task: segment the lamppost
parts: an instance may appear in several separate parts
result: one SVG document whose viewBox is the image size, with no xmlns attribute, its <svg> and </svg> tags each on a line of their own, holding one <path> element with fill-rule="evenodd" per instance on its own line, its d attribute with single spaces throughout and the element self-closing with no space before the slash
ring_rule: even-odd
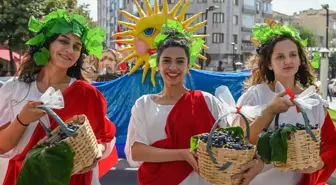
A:
<svg viewBox="0 0 336 185">
<path fill-rule="evenodd" d="M 207 20 L 208 14 L 209 11 L 213 11 L 217 9 L 219 9 L 219 7 L 217 6 L 208 6 L 210 7 L 206 8 L 205 15 L 205 20 Z M 206 22 L 204 28 L 204 35 L 208 34 L 207 33 L 207 23 L 209 22 Z M 205 64 L 204 66 L 205 61 L 204 60 L 200 60 L 203 62 L 200 63 L 201 67 L 201 69 L 204 69 Z M 202 50 L 202 54 L 204 57 L 205 53 L 204 49 L 202 49 Z M 205 46 L 206 44 L 206 38 L 203 38 L 205 42 Z"/>
<path fill-rule="evenodd" d="M 237 50 L 237 48 L 235 46 L 235 42 L 233 42 L 231 43 L 232 47 L 232 63 L 233 71 L 236 71 L 235 58 L 235 50 Z"/>
<path fill-rule="evenodd" d="M 324 10 L 325 8 L 326 12 L 326 47 L 328 50 L 328 37 L 329 23 L 329 5 L 328 4 L 324 4 L 322 5 L 321 5 Z"/>
</svg>

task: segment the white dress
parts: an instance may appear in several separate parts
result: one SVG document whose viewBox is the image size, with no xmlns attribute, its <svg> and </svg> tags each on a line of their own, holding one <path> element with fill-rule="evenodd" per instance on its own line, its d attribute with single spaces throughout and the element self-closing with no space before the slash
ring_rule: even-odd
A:
<svg viewBox="0 0 336 185">
<path fill-rule="evenodd" d="M 145 95 L 138 99 L 132 109 L 132 114 L 128 129 L 127 142 L 126 140 L 125 151 L 126 157 L 128 162 L 132 167 L 136 167 L 140 166 L 141 162 L 133 161 L 131 154 L 131 147 L 135 142 L 139 142 L 148 145 L 150 145 L 159 140 L 165 139 L 167 137 L 165 131 L 166 120 L 169 114 L 173 107 L 173 105 L 162 105 L 155 103 L 152 99 L 152 95 Z M 216 121 L 222 115 L 223 109 L 220 104 L 221 104 L 217 98 L 210 94 L 205 92 L 202 92 L 209 109 Z M 201 178 L 196 172 L 192 172 L 180 185 L 209 185 L 210 183 Z M 223 121 L 220 124 L 221 127 L 228 127 Z"/>
<path fill-rule="evenodd" d="M 271 165 L 265 165 L 263 170 L 249 185 L 262 185 L 266 184 L 271 185 L 296 185 L 299 181 L 302 175 L 293 171 L 287 172 L 280 172 Z M 267 84 L 261 84 L 254 86 L 250 87 L 239 99 L 237 104 L 240 106 L 247 105 L 255 106 L 258 105 L 262 105 L 271 103 L 274 98 L 276 94 L 271 90 Z M 316 106 L 311 110 L 307 110 L 307 115 L 309 119 L 311 125 L 319 124 L 321 128 L 324 122 L 325 116 L 324 107 L 324 103 L 321 102 L 320 104 Z M 289 123 L 294 125 L 297 123 L 304 124 L 304 121 L 302 117 L 302 114 L 297 112 L 296 107 L 292 107 L 285 113 L 281 113 L 279 119 L 279 124 L 284 123 Z M 274 119 L 269 128 L 274 128 Z M 320 97 L 315 97 L 318 99 Z"/>
<path fill-rule="evenodd" d="M 36 81 L 33 82 L 29 85 L 25 83 L 14 80 L 8 80 L 0 89 L 0 127 L 4 125 L 10 121 L 16 119 L 16 115 L 20 113 L 24 105 L 30 101 L 38 101 L 42 95 L 42 93 L 38 91 Z M 22 152 L 27 145 L 35 129 L 38 124 L 38 120 L 28 125 L 25 131 L 16 147 L 15 147 L 10 151 L 4 154 L 0 155 L 0 184 L 2 184 L 6 175 L 9 160 L 18 154 Z M 110 143 L 106 143 L 106 150 L 104 153 L 102 158 L 105 158 L 109 156 L 113 148 L 115 140 Z M 92 185 L 100 185 L 98 177 L 98 169 L 97 167 L 93 169 Z M 40 119 L 48 128 L 50 126 L 50 122 L 48 116 L 46 115 Z M 73 83 L 76 79 L 71 79 L 69 86 Z"/>
</svg>

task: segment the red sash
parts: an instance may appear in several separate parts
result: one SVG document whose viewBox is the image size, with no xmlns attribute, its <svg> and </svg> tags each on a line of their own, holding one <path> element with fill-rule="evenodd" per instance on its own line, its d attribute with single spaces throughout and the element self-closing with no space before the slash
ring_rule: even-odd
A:
<svg viewBox="0 0 336 185">
<path fill-rule="evenodd" d="M 201 91 L 188 91 L 175 105 L 168 116 L 166 123 L 165 131 L 167 135 L 167 139 L 160 140 L 152 144 L 153 147 L 169 149 L 190 149 L 190 139 L 192 136 L 210 131 L 215 121 L 210 111 Z M 154 163 L 143 162 L 138 171 L 138 178 L 140 185 L 177 185 L 187 178 L 193 170 L 191 166 L 186 161 L 178 161 L 174 162 Z"/>
<path fill-rule="evenodd" d="M 101 93 L 88 83 L 79 80 L 74 82 L 71 86 L 64 91 L 63 95 L 65 104 L 65 108 L 60 110 L 54 110 L 60 117 L 64 121 L 69 119 L 75 115 L 84 114 L 86 115 L 99 143 L 106 142 L 111 142 L 115 134 L 115 127 L 106 117 L 106 105 L 105 100 Z M 23 151 L 10 160 L 9 163 L 3 185 L 15 185 L 24 160 L 27 153 L 33 147 L 42 139 L 47 135 L 40 124 L 38 124 L 29 142 Z M 71 177 L 70 185 L 91 185 L 92 177 L 92 171 L 83 174 L 75 175 Z M 115 149 L 113 153 L 107 158 L 100 162 L 108 161 L 103 166 L 99 166 L 101 171 L 100 172 L 100 177 L 107 172 L 106 170 L 111 168 L 117 163 L 117 155 Z M 52 130 L 58 126 L 58 125 L 53 119 L 49 117 L 51 128 Z"/>
<path fill-rule="evenodd" d="M 321 129 L 321 153 L 320 155 L 325 165 L 326 166 L 322 169 L 314 173 L 310 174 L 304 174 L 298 184 L 299 185 L 325 185 L 328 180 L 334 171 L 336 167 L 336 157 L 335 159 L 336 153 L 336 129 L 332 120 L 329 114 L 325 117 L 325 121 Z"/>
</svg>

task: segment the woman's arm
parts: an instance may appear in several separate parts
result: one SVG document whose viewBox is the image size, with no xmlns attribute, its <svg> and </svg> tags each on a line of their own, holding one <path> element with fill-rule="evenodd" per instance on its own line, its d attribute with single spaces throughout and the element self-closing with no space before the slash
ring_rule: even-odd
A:
<svg viewBox="0 0 336 185">
<path fill-rule="evenodd" d="M 182 161 L 185 159 L 183 159 L 181 154 L 183 150 L 181 149 L 163 149 L 154 147 L 144 144 L 137 142 L 136 142 L 132 145 L 131 149 L 132 153 L 132 158 L 134 161 L 149 162 L 165 162 L 178 161 Z"/>
</svg>

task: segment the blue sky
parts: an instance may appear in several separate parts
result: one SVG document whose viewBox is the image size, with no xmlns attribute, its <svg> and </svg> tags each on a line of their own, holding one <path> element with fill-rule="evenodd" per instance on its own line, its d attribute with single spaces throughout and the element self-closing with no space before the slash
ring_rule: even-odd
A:
<svg viewBox="0 0 336 185">
<path fill-rule="evenodd" d="M 308 9 L 310 8 L 317 9 L 321 8 L 321 4 L 329 4 L 330 9 L 336 11 L 336 0 L 273 0 L 272 4 L 273 8 L 273 10 L 283 13 L 291 15 L 295 12 L 299 12 L 299 11 Z M 91 16 L 94 20 L 97 20 L 97 0 L 78 0 L 80 4 L 83 3 L 90 4 Z"/>
</svg>

